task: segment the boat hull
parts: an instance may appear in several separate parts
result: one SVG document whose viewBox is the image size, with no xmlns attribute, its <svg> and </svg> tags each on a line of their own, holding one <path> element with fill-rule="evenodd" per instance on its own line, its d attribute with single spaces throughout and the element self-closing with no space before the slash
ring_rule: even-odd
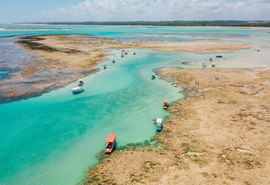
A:
<svg viewBox="0 0 270 185">
<path fill-rule="evenodd" d="M 106 154 L 110 154 L 114 151 L 115 147 L 116 139 L 116 135 L 114 133 L 110 133 L 112 134 L 109 134 L 108 138 L 106 139 L 106 143 L 105 152 Z"/>
</svg>

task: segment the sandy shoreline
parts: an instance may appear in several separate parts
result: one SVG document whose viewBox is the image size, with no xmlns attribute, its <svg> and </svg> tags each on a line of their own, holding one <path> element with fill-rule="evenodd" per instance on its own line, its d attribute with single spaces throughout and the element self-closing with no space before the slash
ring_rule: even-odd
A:
<svg viewBox="0 0 270 185">
<path fill-rule="evenodd" d="M 132 48 L 136 49 L 140 48 L 145 49 L 152 49 L 164 51 L 187 51 L 197 53 L 213 53 L 230 50 L 248 49 L 252 46 L 246 43 L 242 43 L 223 41 L 207 41 L 203 43 L 199 42 L 184 42 L 180 43 L 174 42 L 123 42 L 105 37 L 98 37 L 83 35 L 45 35 L 33 36 L 29 36 L 22 36 L 16 43 L 34 54 L 35 56 L 32 61 L 24 63 L 19 66 L 18 67 L 23 69 L 8 76 L 8 78 L 0 80 L 0 103 L 17 100 L 23 98 L 27 98 L 40 95 L 44 93 L 64 86 L 79 79 L 84 76 L 88 75 L 97 71 L 95 67 L 97 64 L 105 60 L 107 56 L 107 52 L 113 49 L 128 49 Z"/>
<path fill-rule="evenodd" d="M 160 74 L 164 79 L 169 81 L 174 80 L 180 85 L 184 87 L 186 94 L 186 98 L 173 104 L 170 109 L 170 117 L 165 121 L 164 130 L 161 134 L 157 134 L 156 138 L 160 144 L 160 147 L 133 148 L 129 150 L 121 150 L 116 152 L 89 170 L 87 174 L 87 182 L 84 184 L 210 184 L 269 184 L 270 158 L 269 152 L 270 148 L 270 92 L 270 70 L 264 69 L 186 69 L 167 68 L 158 70 Z M 195 82 L 199 82 L 199 85 L 195 85 Z"/>
</svg>

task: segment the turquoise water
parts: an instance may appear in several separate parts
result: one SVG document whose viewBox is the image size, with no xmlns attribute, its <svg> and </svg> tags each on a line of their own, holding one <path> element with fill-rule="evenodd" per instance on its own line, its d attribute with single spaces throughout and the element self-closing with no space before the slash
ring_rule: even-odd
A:
<svg viewBox="0 0 270 185">
<path fill-rule="evenodd" d="M 88 34 L 100 36 L 106 36 L 124 38 L 130 39 L 133 38 L 140 39 L 144 39 L 150 37 L 157 39 L 162 39 L 164 36 L 166 39 L 170 38 L 179 40 L 210 39 L 216 39 L 225 38 L 245 38 L 257 36 L 259 37 L 264 36 L 269 36 L 269 28 L 253 29 L 249 28 L 217 27 L 167 27 L 145 26 L 138 26 L 134 28 L 134 26 L 91 26 L 57 25 L 0 25 L 0 36 L 22 35 L 29 34 L 72 34 L 76 33 L 79 34 Z"/>
<path fill-rule="evenodd" d="M 3 79 L 5 75 L 8 74 L 8 70 L 6 70 L 2 69 L 1 71 L 0 69 L 0 80 L 2 77 Z"/>
<path fill-rule="evenodd" d="M 88 167 L 96 162 L 96 154 L 104 148 L 104 142 L 109 132 L 116 132 L 119 146 L 129 143 L 133 143 L 142 142 L 149 139 L 155 132 L 152 122 L 153 118 L 166 116 L 167 112 L 161 109 L 162 99 L 166 97 L 173 102 L 183 96 L 178 92 L 182 89 L 175 88 L 159 79 L 152 81 L 150 78 L 153 73 L 152 70 L 156 67 L 160 67 L 170 65 L 178 65 L 175 60 L 184 56 L 178 53 L 160 53 L 148 50 L 137 50 L 137 56 L 129 56 L 122 59 L 115 56 L 120 56 L 120 51 L 115 51 L 109 55 L 113 58 L 116 58 L 117 63 L 112 65 L 111 61 L 107 61 L 108 70 L 102 70 L 94 75 L 85 78 L 85 93 L 75 96 L 71 94 L 71 88 L 77 84 L 71 84 L 63 88 L 44 95 L 40 97 L 0 105 L 1 122 L 0 126 L 1 134 L 0 144 L 1 148 L 0 156 L 1 166 L 0 180 L 1 184 L 46 184 L 75 184 L 83 179 L 84 171 Z"/>
<path fill-rule="evenodd" d="M 78 84 L 74 83 L 61 89 L 50 92 L 38 97 L 0 105 L 0 185 L 12 184 L 35 184 L 50 185 L 54 184 L 67 185 L 75 184 L 81 181 L 87 168 L 97 162 L 96 154 L 103 150 L 106 137 L 110 132 L 116 132 L 117 136 L 118 146 L 122 146 L 128 143 L 138 143 L 149 139 L 156 133 L 152 123 L 152 118 L 165 117 L 168 113 L 161 108 L 163 98 L 167 98 L 172 101 L 182 98 L 181 88 L 173 88 L 170 84 L 158 79 L 154 80 L 150 79 L 154 69 L 161 67 L 182 67 L 180 60 L 185 59 L 192 59 L 194 67 L 202 64 L 209 55 L 199 55 L 182 52 L 162 52 L 147 50 L 136 50 L 137 55 L 120 58 L 121 51 L 116 50 L 109 52 L 109 59 L 100 65 L 101 71 L 85 78 L 84 94 L 73 96 L 70 89 Z M 257 42 L 253 37 L 267 37 L 267 29 L 257 30 L 253 29 L 221 28 L 160 27 L 140 27 L 120 26 L 68 26 L 26 25 L 0 25 L 0 36 L 5 36 L 31 34 L 65 34 L 78 33 L 102 36 L 107 36 L 125 40 L 159 40 L 182 41 L 220 39 L 222 35 L 222 40 L 238 39 L 242 41 L 247 40 Z M 2 53 L 0 57 L 1 61 L 8 62 L 15 61 L 25 54 L 12 58 L 13 55 L 9 57 Z M 105 70 L 101 67 L 105 64 L 109 67 Z M 8 50 L 17 51 L 11 46 Z M 112 59 L 116 59 L 116 63 L 112 64 Z"/>
</svg>

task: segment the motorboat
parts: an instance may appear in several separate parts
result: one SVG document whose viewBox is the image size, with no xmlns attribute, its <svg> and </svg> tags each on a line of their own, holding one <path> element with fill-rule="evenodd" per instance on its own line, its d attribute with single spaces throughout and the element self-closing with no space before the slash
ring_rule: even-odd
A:
<svg viewBox="0 0 270 185">
<path fill-rule="evenodd" d="M 157 132 L 161 132 L 163 128 L 163 124 L 156 124 L 156 130 Z"/>
<path fill-rule="evenodd" d="M 116 134 L 114 133 L 110 133 L 107 138 L 106 141 L 105 153 L 107 154 L 111 154 L 113 151 L 115 147 L 116 139 Z"/>
<path fill-rule="evenodd" d="M 158 124 L 162 124 L 162 122 L 163 122 L 161 118 L 156 118 L 155 123 Z"/>
<path fill-rule="evenodd" d="M 166 110 L 169 108 L 168 100 L 166 99 L 164 99 L 163 102 L 163 109 Z"/>
<path fill-rule="evenodd" d="M 83 92 L 84 90 L 81 86 L 77 86 L 79 87 L 72 88 L 72 93 L 75 94 L 79 94 Z"/>
<path fill-rule="evenodd" d="M 82 79 L 79 79 L 78 87 L 79 86 L 83 86 L 84 83 Z"/>
<path fill-rule="evenodd" d="M 216 58 L 223 58 L 223 56 L 221 55 L 216 55 Z"/>
</svg>

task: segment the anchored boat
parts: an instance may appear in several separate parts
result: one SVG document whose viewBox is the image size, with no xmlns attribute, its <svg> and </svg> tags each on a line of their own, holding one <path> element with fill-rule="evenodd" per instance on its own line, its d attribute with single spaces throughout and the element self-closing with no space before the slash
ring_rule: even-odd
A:
<svg viewBox="0 0 270 185">
<path fill-rule="evenodd" d="M 157 132 L 161 132 L 163 128 L 163 124 L 156 124 L 156 130 Z"/>
<path fill-rule="evenodd" d="M 155 123 L 158 124 L 162 124 L 162 119 L 160 118 L 156 118 Z"/>
<path fill-rule="evenodd" d="M 110 133 L 107 138 L 106 140 L 106 144 L 105 153 L 107 154 L 111 154 L 113 151 L 115 147 L 116 137 L 117 136 L 113 133 Z"/>
<path fill-rule="evenodd" d="M 169 108 L 168 100 L 166 99 L 164 99 L 163 102 L 163 109 L 165 109 L 165 110 Z"/>
<path fill-rule="evenodd" d="M 82 87 L 74 87 L 76 88 L 72 88 L 72 93 L 75 94 L 79 94 L 83 92 L 84 91 Z"/>
<path fill-rule="evenodd" d="M 80 79 L 79 82 L 78 86 L 83 86 L 84 83 L 82 79 Z"/>
<path fill-rule="evenodd" d="M 155 121 L 156 126 L 155 124 L 156 128 L 157 133 L 158 132 L 161 132 L 163 128 L 162 119 L 161 118 L 157 118 Z"/>
</svg>

